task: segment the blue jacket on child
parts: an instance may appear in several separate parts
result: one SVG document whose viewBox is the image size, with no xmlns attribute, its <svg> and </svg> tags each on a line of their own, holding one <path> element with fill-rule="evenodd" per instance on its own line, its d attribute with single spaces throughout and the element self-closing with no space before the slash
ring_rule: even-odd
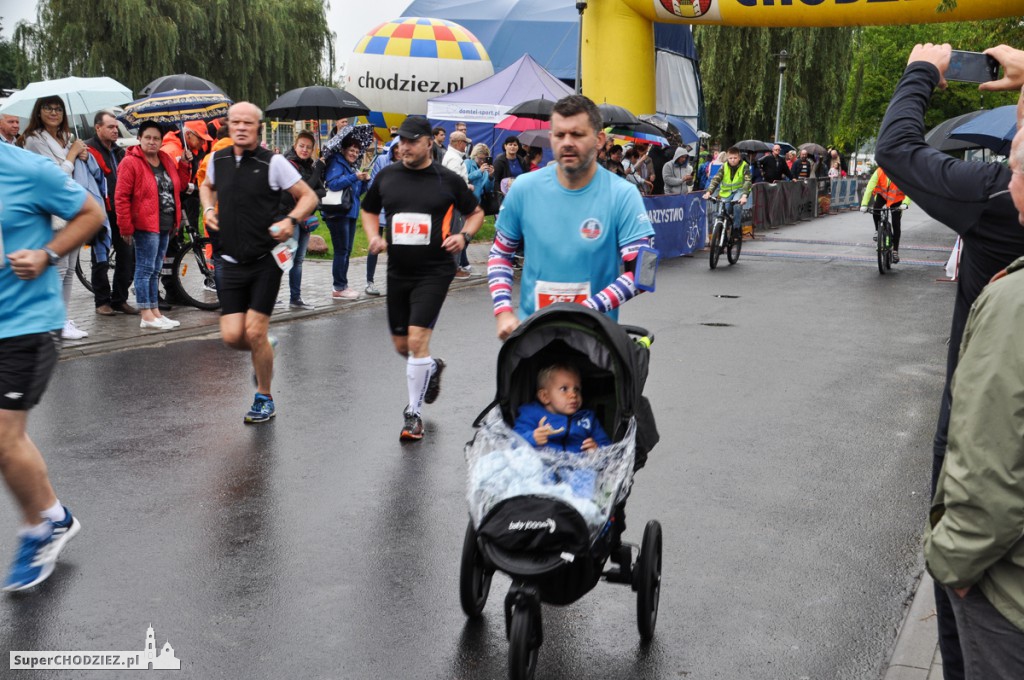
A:
<svg viewBox="0 0 1024 680">
<path fill-rule="evenodd" d="M 546 447 L 572 452 L 581 452 L 584 440 L 592 437 L 600 447 L 609 446 L 612 442 L 603 429 L 594 412 L 589 409 L 582 409 L 569 416 L 548 412 L 540 402 L 534 401 L 521 406 L 514 426 L 515 431 L 533 445 L 538 446 L 532 434 L 539 425 L 542 417 L 555 431 L 564 427 L 564 431 L 549 437 Z"/>
</svg>

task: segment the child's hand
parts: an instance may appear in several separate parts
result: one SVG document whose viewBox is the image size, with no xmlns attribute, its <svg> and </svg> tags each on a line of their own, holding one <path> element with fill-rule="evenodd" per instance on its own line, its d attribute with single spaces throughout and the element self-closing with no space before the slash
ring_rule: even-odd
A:
<svg viewBox="0 0 1024 680">
<path fill-rule="evenodd" d="M 588 438 L 583 441 L 581 446 L 581 450 L 585 452 L 590 452 L 595 450 L 599 448 L 597 442 L 592 438 Z"/>
<path fill-rule="evenodd" d="M 543 446 L 547 444 L 550 436 L 563 432 L 565 428 L 560 428 L 555 431 L 547 421 L 546 417 L 542 417 L 537 428 L 533 431 L 534 440 L 538 446 Z"/>
</svg>

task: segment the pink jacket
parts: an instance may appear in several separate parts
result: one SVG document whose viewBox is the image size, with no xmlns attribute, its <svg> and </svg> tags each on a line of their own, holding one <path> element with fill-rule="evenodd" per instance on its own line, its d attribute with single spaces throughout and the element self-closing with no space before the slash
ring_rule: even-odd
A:
<svg viewBox="0 0 1024 680">
<path fill-rule="evenodd" d="M 148 161 L 139 147 L 135 146 L 129 149 L 123 161 L 119 164 L 115 200 L 118 227 L 122 236 L 130 236 L 137 231 L 159 233 L 159 199 L 156 181 Z M 174 185 L 175 208 L 174 231 L 180 222 L 181 212 L 180 193 L 190 180 L 187 164 L 177 165 L 170 156 L 160 150 L 158 156 L 165 170 L 171 178 Z"/>
</svg>

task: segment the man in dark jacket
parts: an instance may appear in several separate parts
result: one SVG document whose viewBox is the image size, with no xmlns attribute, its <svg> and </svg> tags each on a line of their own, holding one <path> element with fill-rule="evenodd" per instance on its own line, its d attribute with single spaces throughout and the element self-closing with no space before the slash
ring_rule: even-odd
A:
<svg viewBox="0 0 1024 680">
<path fill-rule="evenodd" d="M 1024 232 L 1007 189 L 1011 178 L 1011 169 L 998 162 L 981 163 L 960 161 L 929 146 L 924 140 L 924 116 L 936 86 L 945 87 L 944 73 L 949 63 L 950 45 L 917 45 L 910 54 L 909 62 L 892 98 L 878 135 L 876 159 L 905 193 L 927 213 L 959 234 L 963 243 L 958 284 L 949 341 L 946 380 L 933 447 L 932 492 L 935 488 L 945 457 L 951 400 L 950 382 L 957 364 L 963 332 L 971 306 L 991 277 L 1024 254 Z M 945 590 L 937 584 L 935 591 L 940 646 L 945 679 L 964 678 L 963 659 L 954 616 Z M 987 51 L 1004 65 L 1007 76 L 999 81 L 981 84 L 981 90 L 999 90 L 1019 88 L 1024 84 L 1024 53 L 1004 46 Z"/>
<path fill-rule="evenodd" d="M 767 182 L 774 183 L 783 179 L 790 180 L 790 171 L 785 159 L 781 155 L 781 145 L 775 144 L 772 149 L 772 153 L 759 160 L 758 164 L 761 170 L 763 181 Z"/>
<path fill-rule="evenodd" d="M 106 181 L 106 209 L 111 229 L 111 246 L 114 252 L 114 264 L 113 287 L 108 279 L 109 261 L 105 259 L 101 262 L 97 260 L 96 247 L 91 248 L 91 278 L 97 315 L 112 316 L 117 312 L 128 314 L 138 314 L 138 310 L 127 302 L 129 290 L 134 276 L 134 247 L 124 241 L 119 231 L 113 203 L 117 179 L 117 167 L 124 157 L 124 151 L 117 144 L 119 129 L 116 119 L 112 114 L 101 111 L 94 118 L 95 136 L 87 142 L 88 149 L 94 157 L 104 174 Z"/>
</svg>

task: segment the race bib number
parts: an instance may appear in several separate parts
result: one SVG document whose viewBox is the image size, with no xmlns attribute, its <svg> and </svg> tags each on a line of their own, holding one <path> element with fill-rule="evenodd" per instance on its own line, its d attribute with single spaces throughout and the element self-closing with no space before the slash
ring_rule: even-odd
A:
<svg viewBox="0 0 1024 680">
<path fill-rule="evenodd" d="M 535 286 L 536 306 L 538 310 L 556 303 L 566 302 L 582 304 L 590 295 L 590 282 L 575 283 L 553 282 L 537 281 Z"/>
<path fill-rule="evenodd" d="M 391 225 L 392 233 L 392 243 L 396 245 L 417 246 L 424 246 L 429 245 L 430 241 L 432 221 L 430 215 L 421 213 L 399 213 L 392 217 Z"/>
</svg>

